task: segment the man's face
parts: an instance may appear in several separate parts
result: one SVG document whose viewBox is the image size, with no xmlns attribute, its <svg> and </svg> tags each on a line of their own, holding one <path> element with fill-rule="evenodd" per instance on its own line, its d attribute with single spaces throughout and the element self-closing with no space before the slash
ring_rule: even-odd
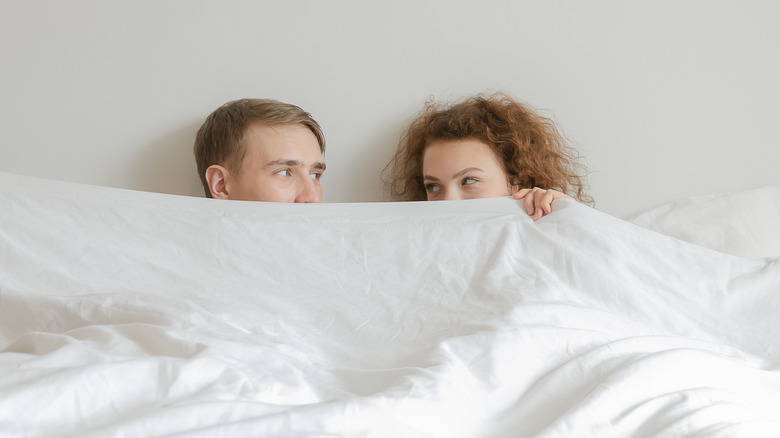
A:
<svg viewBox="0 0 780 438">
<path fill-rule="evenodd" d="M 249 125 L 245 139 L 245 154 L 239 174 L 226 179 L 227 198 L 233 200 L 249 200 L 254 201 L 319 203 L 322 197 L 322 189 L 320 182 L 325 166 L 317 138 L 306 126 L 294 124 L 270 126 L 258 123 Z"/>
</svg>

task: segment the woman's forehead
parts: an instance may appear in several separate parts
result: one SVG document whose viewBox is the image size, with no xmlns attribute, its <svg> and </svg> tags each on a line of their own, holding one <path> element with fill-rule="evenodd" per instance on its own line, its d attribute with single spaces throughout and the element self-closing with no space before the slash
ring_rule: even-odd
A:
<svg viewBox="0 0 780 438">
<path fill-rule="evenodd" d="M 437 140 L 430 143 L 423 152 L 423 169 L 434 170 L 440 169 L 444 172 L 448 172 L 454 168 L 478 167 L 486 171 L 492 170 L 497 168 L 503 170 L 503 167 L 499 158 L 490 146 L 483 142 L 473 139 L 465 139 L 461 140 Z"/>
</svg>

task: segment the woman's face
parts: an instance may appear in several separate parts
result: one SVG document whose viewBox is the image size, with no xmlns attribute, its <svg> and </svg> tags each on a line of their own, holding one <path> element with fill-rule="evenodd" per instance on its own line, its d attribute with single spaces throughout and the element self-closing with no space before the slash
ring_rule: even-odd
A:
<svg viewBox="0 0 780 438">
<path fill-rule="evenodd" d="M 512 194 L 512 188 L 509 184 L 506 172 L 493 150 L 486 144 L 474 139 L 464 139 L 462 140 L 435 140 L 426 147 L 423 153 L 423 180 L 428 200 L 456 200 L 508 196 Z"/>
</svg>

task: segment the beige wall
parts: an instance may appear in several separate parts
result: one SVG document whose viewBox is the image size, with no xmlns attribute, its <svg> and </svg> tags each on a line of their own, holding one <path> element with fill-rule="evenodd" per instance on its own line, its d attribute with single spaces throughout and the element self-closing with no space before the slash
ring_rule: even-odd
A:
<svg viewBox="0 0 780 438">
<path fill-rule="evenodd" d="M 780 7 L 773 1 L 662 1 L 454 2 L 445 0 L 377 2 L 349 1 L 94 1 L 58 1 L 0 1 L 0 171 L 109 186 L 201 196 L 190 148 L 195 132 L 205 116 L 218 105 L 238 97 L 269 97 L 295 103 L 312 112 L 324 127 L 328 143 L 328 171 L 324 179 L 326 202 L 378 201 L 383 199 L 378 174 L 395 147 L 402 128 L 428 97 L 447 99 L 502 89 L 552 115 L 589 161 L 591 190 L 600 209 L 622 217 L 680 197 L 780 183 L 780 84 L 780 26 L 775 25 Z"/>
</svg>

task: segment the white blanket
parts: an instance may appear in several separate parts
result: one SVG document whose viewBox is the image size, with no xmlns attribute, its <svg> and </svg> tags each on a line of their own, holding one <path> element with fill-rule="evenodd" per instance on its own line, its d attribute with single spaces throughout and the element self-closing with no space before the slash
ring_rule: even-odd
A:
<svg viewBox="0 0 780 438">
<path fill-rule="evenodd" d="M 740 258 L 677 240 L 569 201 L 556 201 L 553 214 L 533 223 L 515 200 L 499 199 L 448 202 L 297 205 L 222 201 L 137 192 L 41 180 L 0 173 L 0 430 L 4 436 L 139 436 L 540 437 L 780 436 L 780 258 Z"/>
<path fill-rule="evenodd" d="M 744 257 L 780 257 L 780 187 L 766 186 L 753 189 L 686 198 L 654 208 L 628 219 L 632 223 L 693 243 L 727 253 Z"/>
</svg>

